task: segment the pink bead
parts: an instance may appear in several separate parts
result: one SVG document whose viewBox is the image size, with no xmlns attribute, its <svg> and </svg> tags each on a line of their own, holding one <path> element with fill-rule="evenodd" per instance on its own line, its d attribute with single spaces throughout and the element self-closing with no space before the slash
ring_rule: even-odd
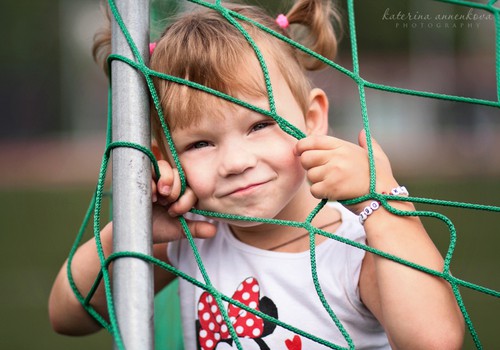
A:
<svg viewBox="0 0 500 350">
<path fill-rule="evenodd" d="M 153 43 L 149 43 L 149 49 L 150 55 L 152 55 L 156 46 L 156 42 L 151 42 Z"/>
<path fill-rule="evenodd" d="M 286 29 L 289 25 L 289 23 L 287 17 L 283 14 L 277 15 L 276 22 L 281 28 Z"/>
</svg>

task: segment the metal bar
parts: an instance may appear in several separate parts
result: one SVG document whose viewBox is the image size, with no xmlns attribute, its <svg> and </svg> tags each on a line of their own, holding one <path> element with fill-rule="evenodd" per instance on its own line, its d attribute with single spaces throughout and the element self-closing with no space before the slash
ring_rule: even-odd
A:
<svg viewBox="0 0 500 350">
<path fill-rule="evenodd" d="M 151 165 L 149 158 L 140 151 L 130 148 L 115 148 L 112 156 L 113 168 L 113 246 L 115 252 L 130 251 L 152 254 L 152 238 Z M 126 349 L 154 349 L 154 329 L 153 320 L 154 298 L 153 269 L 152 265 L 136 258 L 120 258 L 113 263 L 113 296 L 119 330 Z M 113 141 L 127 141 L 150 148 L 149 97 L 143 76 L 125 63 L 115 60 L 112 64 L 112 129 Z M 115 3 L 127 29 L 145 61 L 149 59 L 149 0 L 122 0 Z M 112 21 L 112 43 L 113 53 L 134 59 L 132 52 L 116 21 Z"/>
</svg>

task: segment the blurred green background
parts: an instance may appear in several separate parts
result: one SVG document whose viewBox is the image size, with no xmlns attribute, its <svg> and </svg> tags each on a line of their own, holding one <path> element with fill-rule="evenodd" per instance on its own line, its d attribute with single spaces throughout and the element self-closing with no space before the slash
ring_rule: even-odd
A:
<svg viewBox="0 0 500 350">
<path fill-rule="evenodd" d="M 92 61 L 90 49 L 93 34 L 102 22 L 98 0 L 39 0 L 35 2 L 7 0 L 2 2 L 0 22 L 5 34 L 0 57 L 0 239 L 2 271 L 0 337 L 0 349 L 65 349 L 112 348 L 112 338 L 104 332 L 88 337 L 65 337 L 52 333 L 47 316 L 47 299 L 53 279 L 67 256 L 91 197 L 97 176 L 103 149 L 106 118 L 106 79 Z M 493 21 L 486 16 L 475 20 L 467 19 L 468 9 L 432 1 L 358 0 L 355 5 L 361 75 L 369 81 L 408 88 L 493 100 L 497 100 L 497 82 L 495 72 L 495 34 Z M 500 124 L 498 108 L 471 105 L 366 91 L 372 132 L 389 155 L 396 173 L 414 196 L 487 204 L 499 206 L 500 180 Z M 419 209 L 435 210 L 448 216 L 456 226 L 458 239 L 451 270 L 456 277 L 500 291 L 500 279 L 495 271 L 499 261 L 500 234 L 498 213 L 420 205 Z M 313 81 L 328 92 L 332 109 L 331 124 L 335 135 L 354 141 L 361 126 L 356 85 L 337 72 L 329 70 L 311 76 Z M 500 348 L 496 332 L 500 303 L 498 299 L 462 288 L 465 303 L 485 349 Z M 183 6 L 182 2 L 153 0 L 152 37 L 163 27 L 165 14 Z M 445 225 L 435 220 L 425 220 L 426 226 L 443 253 L 449 243 L 449 233 Z M 337 62 L 351 69 L 350 38 L 346 32 Z M 272 13 L 286 12 L 290 2 L 268 0 L 265 4 Z M 463 349 L 474 348 L 469 335 Z M 451 21 L 446 15 L 462 14 Z M 475 9 L 474 14 L 488 14 Z M 397 20 L 397 13 L 407 16 Z"/>
</svg>

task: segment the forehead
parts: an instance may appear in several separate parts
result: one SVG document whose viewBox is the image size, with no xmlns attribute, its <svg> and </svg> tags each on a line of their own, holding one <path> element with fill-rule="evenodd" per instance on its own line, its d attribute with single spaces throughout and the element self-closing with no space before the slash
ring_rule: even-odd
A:
<svg viewBox="0 0 500 350">
<path fill-rule="evenodd" d="M 209 94 L 205 94 L 203 104 L 205 107 L 200 113 L 197 118 L 192 118 L 190 122 L 174 130 L 173 133 L 177 142 L 179 138 L 187 135 L 198 136 L 208 132 L 213 135 L 221 134 L 228 130 L 257 122 L 262 120 L 262 116 L 271 117 L 267 112 L 271 112 L 269 98 L 265 91 L 265 84 L 261 84 L 257 94 L 249 94 L 239 91 L 235 92 L 234 97 L 255 108 L 250 108 Z M 269 66 L 269 79 L 273 86 L 274 103 L 278 116 L 284 119 L 289 123 L 300 130 L 304 130 L 304 114 L 283 76 L 274 61 L 271 60 Z M 258 116 L 260 111 L 261 117 Z"/>
<path fill-rule="evenodd" d="M 267 85 L 270 84 L 272 94 L 275 98 L 282 95 L 281 90 L 289 90 L 288 85 L 281 73 L 272 54 L 271 55 L 264 44 L 261 51 L 266 69 L 266 75 L 254 52 L 249 48 L 248 52 L 243 53 L 239 64 L 229 69 L 225 76 L 217 77 L 225 81 L 220 91 L 227 95 L 250 105 L 269 111 L 269 97 Z M 172 95 L 170 101 L 168 117 L 171 129 L 184 128 L 200 123 L 204 118 L 219 119 L 224 115 L 223 111 L 238 108 L 238 103 L 229 101 L 222 97 L 214 95 L 207 91 L 200 90 L 177 84 L 171 87 Z M 211 88 L 211 83 L 205 85 Z M 268 82 L 264 76 L 268 77 Z"/>
</svg>

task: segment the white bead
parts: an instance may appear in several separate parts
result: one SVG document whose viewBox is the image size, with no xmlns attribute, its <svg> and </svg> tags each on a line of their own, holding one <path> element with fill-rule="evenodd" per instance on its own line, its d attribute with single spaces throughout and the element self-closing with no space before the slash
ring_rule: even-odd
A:
<svg viewBox="0 0 500 350">
<path fill-rule="evenodd" d="M 380 203 L 377 201 L 372 201 L 369 205 L 364 208 L 359 215 L 359 220 L 361 224 L 365 224 L 364 223 L 368 217 L 370 215 L 376 210 L 380 207 Z"/>
<path fill-rule="evenodd" d="M 409 194 L 405 186 L 400 186 L 391 190 L 390 194 L 397 196 L 408 196 Z"/>
<path fill-rule="evenodd" d="M 364 224 L 368 217 L 370 215 L 376 210 L 380 208 L 380 203 L 377 201 L 372 201 L 369 205 L 364 208 L 359 215 L 359 220 L 361 224 Z M 398 186 L 390 191 L 390 194 L 396 196 L 409 196 L 409 193 L 405 186 Z"/>
<path fill-rule="evenodd" d="M 363 212 L 362 211 L 359 215 L 359 220 L 362 225 L 368 216 L 368 215 Z"/>
</svg>

